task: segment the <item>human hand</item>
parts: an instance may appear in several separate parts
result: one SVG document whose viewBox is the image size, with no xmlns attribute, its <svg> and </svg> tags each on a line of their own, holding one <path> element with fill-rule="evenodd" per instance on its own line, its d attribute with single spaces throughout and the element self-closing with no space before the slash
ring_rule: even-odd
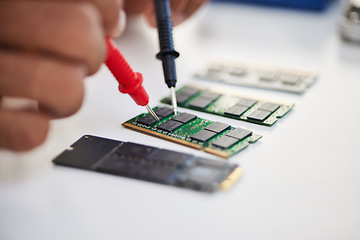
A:
<svg viewBox="0 0 360 240">
<path fill-rule="evenodd" d="M 187 19 L 195 13 L 202 5 L 209 0 L 170 0 L 170 5 L 172 13 L 172 19 L 174 26 L 178 25 Z M 144 14 L 148 22 L 152 27 L 156 27 L 156 18 L 153 4 L 154 0 L 124 0 L 125 4 L 124 8 L 127 14 Z"/>
<path fill-rule="evenodd" d="M 120 11 L 123 0 L 50 0 L 46 1 L 32 0 L 20 1 L 14 0 L 10 1 L 0 0 L 0 98 L 6 96 L 33 99 L 38 101 L 38 111 L 6 109 L 0 105 L 0 147 L 18 151 L 28 150 L 40 144 L 45 140 L 49 127 L 49 119 L 69 116 L 77 111 L 81 106 L 84 93 L 83 78 L 88 75 L 95 73 L 103 62 L 106 54 L 105 36 L 115 37 L 121 34 L 124 27 L 124 13 Z"/>
</svg>

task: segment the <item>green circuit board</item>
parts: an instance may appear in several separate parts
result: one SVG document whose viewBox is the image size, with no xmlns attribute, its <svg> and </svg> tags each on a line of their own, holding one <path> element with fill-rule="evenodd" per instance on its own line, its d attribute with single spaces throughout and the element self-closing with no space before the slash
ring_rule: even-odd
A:
<svg viewBox="0 0 360 240">
<path fill-rule="evenodd" d="M 294 107 L 294 104 L 282 103 L 236 95 L 231 95 L 215 90 L 203 88 L 195 86 L 186 85 L 178 90 L 176 93 L 178 106 L 191 109 L 235 119 L 262 125 L 271 126 L 277 122 L 279 118 L 283 117 L 286 114 Z M 169 96 L 161 100 L 161 102 L 167 104 L 171 104 L 171 100 Z"/>
<path fill-rule="evenodd" d="M 251 143 L 255 142 L 262 137 L 261 136 L 243 128 L 236 128 L 224 123 L 207 120 L 192 114 L 186 113 L 179 113 L 175 117 L 172 109 L 164 107 L 157 107 L 153 109 L 160 119 L 159 123 L 150 115 L 148 113 L 137 116 L 123 123 L 123 126 L 137 131 L 143 133 L 184 145 L 197 149 L 222 157 L 227 158 L 239 152 L 245 148 Z"/>
</svg>

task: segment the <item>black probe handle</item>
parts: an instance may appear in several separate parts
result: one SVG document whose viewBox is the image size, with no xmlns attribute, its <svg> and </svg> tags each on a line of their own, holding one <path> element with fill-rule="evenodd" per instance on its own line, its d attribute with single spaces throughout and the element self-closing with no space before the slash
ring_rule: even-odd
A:
<svg viewBox="0 0 360 240">
<path fill-rule="evenodd" d="M 155 10 L 156 14 L 158 31 L 160 48 L 160 52 L 156 55 L 157 59 L 161 60 L 162 62 L 165 81 L 168 87 L 175 87 L 177 79 L 176 72 L 175 59 L 180 55 L 174 48 L 172 30 L 171 14 L 169 0 L 154 0 Z"/>
</svg>

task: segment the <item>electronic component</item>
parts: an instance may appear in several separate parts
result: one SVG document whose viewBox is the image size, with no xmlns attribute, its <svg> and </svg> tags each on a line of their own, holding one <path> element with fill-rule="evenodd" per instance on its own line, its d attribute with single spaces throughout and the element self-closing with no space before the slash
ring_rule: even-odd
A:
<svg viewBox="0 0 360 240">
<path fill-rule="evenodd" d="M 162 118 L 159 122 L 154 122 L 152 125 L 144 124 L 142 120 L 150 114 L 142 114 L 134 118 L 129 120 L 122 124 L 124 126 L 131 129 L 154 136 L 201 150 L 216 155 L 226 158 L 231 156 L 237 153 L 252 143 L 256 142 L 261 136 L 244 129 L 232 127 L 227 124 L 203 119 L 191 114 L 185 113 L 181 113 L 175 116 L 173 113 L 167 117 Z M 222 140 L 216 141 L 225 136 L 235 139 L 233 144 L 229 145 L 228 141 Z M 159 107 L 158 107 L 153 110 L 158 111 Z"/>
<path fill-rule="evenodd" d="M 259 109 L 257 109 L 257 110 L 248 115 L 247 118 L 250 119 L 257 121 L 260 121 L 261 122 L 268 118 L 270 116 L 271 112 Z"/>
<path fill-rule="evenodd" d="M 221 136 L 223 137 L 219 138 L 212 143 L 215 146 L 225 149 L 227 149 L 239 141 L 239 139 L 234 138 L 226 136 Z"/>
<path fill-rule="evenodd" d="M 141 119 L 139 119 L 139 122 L 146 125 L 150 126 L 157 122 L 153 117 L 152 115 L 149 115 L 145 116 Z"/>
<path fill-rule="evenodd" d="M 200 98 L 197 98 L 189 103 L 189 107 L 190 106 L 194 108 L 204 109 L 205 108 L 213 102 L 213 100 L 211 99 L 199 97 Z"/>
<path fill-rule="evenodd" d="M 176 121 L 172 120 L 168 120 L 170 121 L 167 121 L 157 126 L 157 128 L 161 129 L 162 130 L 167 132 L 171 132 L 183 125 L 183 123 Z"/>
<path fill-rule="evenodd" d="M 230 126 L 230 125 L 218 122 L 215 122 L 211 124 L 205 128 L 205 130 L 212 131 L 216 133 L 219 133 L 229 128 Z"/>
<path fill-rule="evenodd" d="M 252 132 L 251 131 L 239 128 L 237 128 L 233 130 L 226 134 L 226 136 L 232 137 L 241 140 L 251 135 Z"/>
<path fill-rule="evenodd" d="M 200 111 L 213 114 L 254 123 L 267 126 L 271 126 L 276 122 L 294 107 L 294 104 L 274 102 L 260 99 L 249 98 L 242 96 L 220 93 L 219 90 L 208 89 L 194 86 L 184 86 L 177 91 L 177 95 L 181 95 L 189 89 L 194 93 L 187 101 L 178 102 L 178 105 L 182 107 Z M 170 98 L 167 97 L 161 100 L 162 103 L 170 104 Z M 205 99 L 207 104 L 200 104 Z M 208 98 L 203 96 L 210 96 Z M 193 105 L 195 101 L 197 104 Z"/>
<path fill-rule="evenodd" d="M 243 106 L 250 107 L 252 107 L 256 102 L 257 104 L 257 101 L 253 99 L 244 98 L 240 98 L 237 102 L 236 104 Z"/>
<path fill-rule="evenodd" d="M 281 105 L 277 104 L 265 102 L 264 104 L 259 107 L 259 109 L 271 112 L 271 113 L 278 109 L 280 106 Z"/>
<path fill-rule="evenodd" d="M 234 105 L 234 106 L 224 111 L 224 114 L 231 115 L 236 116 L 234 117 L 239 117 L 246 112 L 249 108 L 249 107 L 238 105 Z"/>
<path fill-rule="evenodd" d="M 199 90 L 194 88 L 188 87 L 189 88 L 184 88 L 181 92 L 176 94 L 177 102 L 178 104 L 182 104 L 189 100 L 192 97 L 196 95 L 199 91 Z"/>
<path fill-rule="evenodd" d="M 223 82 L 236 85 L 253 87 L 277 90 L 298 93 L 303 93 L 310 85 L 314 83 L 317 77 L 316 73 L 308 71 L 302 71 L 275 67 L 238 61 L 232 61 L 227 59 L 217 58 L 217 60 L 213 61 L 204 68 L 196 73 L 195 76 L 202 79 L 207 79 L 220 82 Z"/>
<path fill-rule="evenodd" d="M 201 130 L 190 136 L 190 138 L 195 140 L 203 142 L 208 141 L 208 140 L 216 135 L 217 135 L 217 133 L 209 131 L 208 132 L 205 128 L 204 130 Z"/>
<path fill-rule="evenodd" d="M 168 116 L 172 114 L 173 112 L 173 110 L 168 108 L 158 108 L 156 112 L 155 112 L 158 116 L 159 118 L 163 118 Z"/>
<path fill-rule="evenodd" d="M 172 118 L 173 120 L 183 123 L 188 123 L 188 122 L 193 120 L 196 119 L 196 116 L 192 114 L 184 113 L 180 113 L 182 114 L 179 114 Z"/>
<path fill-rule="evenodd" d="M 122 176 L 137 179 L 186 188 L 200 191 L 213 192 L 219 189 L 226 190 L 230 188 L 242 175 L 242 169 L 235 164 L 226 163 L 228 162 L 200 158 L 190 154 L 172 151 L 129 142 L 118 141 L 89 135 L 85 135 L 73 144 L 70 149 L 64 151 L 53 160 L 55 164 Z"/>
</svg>

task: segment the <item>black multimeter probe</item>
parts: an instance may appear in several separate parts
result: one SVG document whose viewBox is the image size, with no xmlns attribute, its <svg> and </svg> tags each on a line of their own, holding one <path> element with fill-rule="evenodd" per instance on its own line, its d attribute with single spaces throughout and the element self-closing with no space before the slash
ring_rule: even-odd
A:
<svg viewBox="0 0 360 240">
<path fill-rule="evenodd" d="M 171 13 L 170 8 L 170 4 L 168 0 L 154 0 L 154 3 L 156 15 L 158 32 L 159 37 L 160 51 L 156 56 L 156 58 L 162 61 L 164 76 L 166 84 L 170 88 L 171 92 L 171 100 L 173 108 L 174 114 L 177 115 L 177 103 L 176 99 L 175 88 L 177 80 L 176 72 L 175 59 L 180 55 L 174 48 L 172 30 Z"/>
</svg>

